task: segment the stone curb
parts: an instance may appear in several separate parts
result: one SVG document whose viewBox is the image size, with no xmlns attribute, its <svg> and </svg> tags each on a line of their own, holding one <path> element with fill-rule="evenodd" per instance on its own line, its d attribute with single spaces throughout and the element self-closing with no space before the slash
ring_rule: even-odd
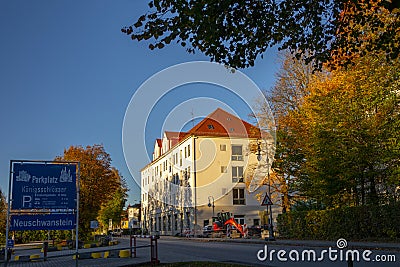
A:
<svg viewBox="0 0 400 267">
<path fill-rule="evenodd" d="M 288 240 L 284 239 L 272 241 L 267 241 L 260 239 L 237 239 L 215 238 L 185 238 L 167 237 L 163 236 L 162 239 L 172 239 L 191 240 L 201 242 L 225 242 L 238 243 L 259 244 L 280 245 L 293 246 L 316 247 L 336 247 L 336 241 L 306 240 Z M 400 243 L 396 243 L 362 242 L 354 242 L 348 241 L 348 248 L 368 249 L 379 250 L 400 251 Z"/>
</svg>

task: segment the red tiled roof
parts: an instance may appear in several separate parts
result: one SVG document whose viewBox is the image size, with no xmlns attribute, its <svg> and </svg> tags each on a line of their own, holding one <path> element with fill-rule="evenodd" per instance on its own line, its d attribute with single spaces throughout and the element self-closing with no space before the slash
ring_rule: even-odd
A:
<svg viewBox="0 0 400 267">
<path fill-rule="evenodd" d="M 187 134 L 186 132 L 179 132 L 165 131 L 165 136 L 166 134 L 167 139 L 171 141 L 171 147 L 178 143 L 178 142 L 184 138 Z"/>
<path fill-rule="evenodd" d="M 200 136 L 234 137 L 251 138 L 261 138 L 260 130 L 258 127 L 251 125 L 251 124 L 220 108 L 218 108 L 210 114 L 200 122 L 187 132 L 180 132 L 164 131 L 167 139 L 171 140 L 171 148 L 177 144 L 182 140 L 191 135 Z M 161 148 L 162 146 L 162 139 L 157 139 L 158 146 Z"/>
<path fill-rule="evenodd" d="M 161 148 L 162 146 L 162 139 L 156 139 L 156 141 L 159 147 Z"/>
<path fill-rule="evenodd" d="M 187 134 L 191 134 L 201 136 L 213 136 L 234 137 L 260 138 L 260 129 L 242 120 L 234 115 L 223 110 L 218 108 L 199 123 L 192 128 Z"/>
</svg>

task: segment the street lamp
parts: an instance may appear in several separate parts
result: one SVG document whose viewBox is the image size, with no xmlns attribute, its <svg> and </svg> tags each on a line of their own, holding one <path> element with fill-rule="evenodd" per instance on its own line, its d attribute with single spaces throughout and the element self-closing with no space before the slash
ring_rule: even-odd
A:
<svg viewBox="0 0 400 267">
<path fill-rule="evenodd" d="M 268 240 L 274 241 L 275 240 L 273 228 L 272 206 L 272 203 L 269 203 L 269 222 L 268 226 L 269 230 L 269 235 Z M 269 161 L 268 147 L 267 146 L 266 159 L 267 163 L 267 167 L 268 187 L 268 196 L 271 201 L 271 188 L 270 177 L 270 173 L 269 168 L 270 170 Z M 262 160 L 261 149 L 261 145 L 259 141 L 257 139 L 257 151 L 256 156 L 257 154 L 257 160 L 260 161 Z"/>
<path fill-rule="evenodd" d="M 214 207 L 215 209 L 214 201 L 214 197 L 212 196 L 208 196 L 208 202 L 209 200 L 208 207 L 212 207 L 212 215 L 214 218 Z M 212 205 L 210 200 L 210 199 L 212 199 Z"/>
</svg>

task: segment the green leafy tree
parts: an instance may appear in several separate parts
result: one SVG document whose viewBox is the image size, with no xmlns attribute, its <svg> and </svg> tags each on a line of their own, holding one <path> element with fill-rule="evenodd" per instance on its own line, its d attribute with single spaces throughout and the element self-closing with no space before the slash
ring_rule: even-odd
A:
<svg viewBox="0 0 400 267">
<path fill-rule="evenodd" d="M 72 146 L 64 151 L 64 155 L 56 158 L 56 160 L 75 161 L 80 161 L 80 182 L 79 225 L 82 236 L 88 235 L 91 231 L 90 226 L 90 221 L 94 220 L 98 217 L 101 207 L 113 198 L 117 192 L 126 192 L 125 183 L 117 170 L 111 166 L 111 158 L 102 145 L 94 145 L 85 147 L 79 146 Z"/>
<path fill-rule="evenodd" d="M 399 150 L 398 134 L 400 127 L 400 99 L 399 86 L 400 64 L 398 59 L 388 63 L 382 55 L 370 54 L 356 60 L 354 67 L 335 71 L 325 78 L 310 84 L 310 94 L 305 99 L 301 109 L 293 116 L 302 126 L 297 130 L 307 133 L 302 139 L 307 160 L 303 171 L 307 174 L 302 181 L 302 191 L 308 195 L 320 200 L 328 207 L 334 207 L 347 205 L 384 204 L 396 200 L 396 189 L 400 185 L 399 170 Z"/>
<path fill-rule="evenodd" d="M 204 53 L 214 61 L 223 63 L 235 68 L 252 67 L 257 57 L 265 52 L 267 48 L 276 45 L 281 49 L 288 49 L 295 53 L 297 58 L 303 57 L 307 62 L 313 61 L 316 67 L 321 68 L 323 63 L 328 62 L 341 65 L 346 65 L 359 55 L 363 55 L 365 51 L 385 51 L 388 59 L 393 59 L 399 56 L 400 35 L 398 30 L 400 23 L 398 1 L 383 0 L 353 1 L 332 0 L 328 1 L 289 0 L 275 1 L 243 0 L 227 0 L 221 1 L 207 0 L 178 1 L 174 0 L 153 0 L 149 2 L 150 11 L 139 17 L 135 23 L 122 29 L 133 40 L 139 41 L 153 39 L 148 48 L 153 49 L 157 48 L 161 49 L 175 40 L 192 53 L 198 50 Z M 366 29 L 375 35 L 365 37 Z"/>
<path fill-rule="evenodd" d="M 125 191 L 121 188 L 114 193 L 112 198 L 106 203 L 102 205 L 101 210 L 100 208 L 98 219 L 102 226 L 108 229 L 109 225 L 109 219 L 112 219 L 113 225 L 114 227 L 118 227 L 120 225 L 122 212 L 125 205 L 127 196 Z"/>
</svg>

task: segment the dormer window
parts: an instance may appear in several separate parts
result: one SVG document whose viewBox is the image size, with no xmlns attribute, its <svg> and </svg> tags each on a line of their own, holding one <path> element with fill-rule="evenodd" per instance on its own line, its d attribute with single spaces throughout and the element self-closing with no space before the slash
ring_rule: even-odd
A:
<svg viewBox="0 0 400 267">
<path fill-rule="evenodd" d="M 211 124 L 209 124 L 208 127 L 208 129 L 214 129 L 214 126 Z"/>
</svg>

